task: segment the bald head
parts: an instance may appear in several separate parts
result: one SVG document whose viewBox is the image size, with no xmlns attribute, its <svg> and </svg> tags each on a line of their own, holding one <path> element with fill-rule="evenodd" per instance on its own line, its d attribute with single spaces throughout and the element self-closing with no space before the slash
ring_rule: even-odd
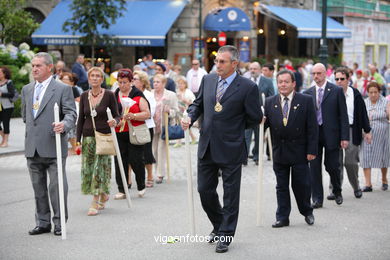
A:
<svg viewBox="0 0 390 260">
<path fill-rule="evenodd" d="M 252 77 L 256 77 L 257 78 L 261 73 L 261 65 L 257 62 L 252 62 L 249 67 L 249 71 L 250 71 Z"/>
<path fill-rule="evenodd" d="M 317 85 L 318 86 L 320 87 L 324 85 L 326 81 L 326 70 L 325 66 L 321 63 L 318 63 L 314 65 L 312 69 L 313 79 Z"/>
</svg>

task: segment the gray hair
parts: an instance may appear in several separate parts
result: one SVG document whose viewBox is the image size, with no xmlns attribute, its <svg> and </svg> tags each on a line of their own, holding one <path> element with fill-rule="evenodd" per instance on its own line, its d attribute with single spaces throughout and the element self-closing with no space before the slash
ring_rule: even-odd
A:
<svg viewBox="0 0 390 260">
<path fill-rule="evenodd" d="M 51 55 L 45 52 L 38 52 L 40 53 L 36 53 L 33 58 L 43 58 L 45 64 L 48 65 L 53 65 L 53 59 Z"/>
<path fill-rule="evenodd" d="M 228 52 L 231 54 L 231 61 L 239 61 L 240 57 L 239 58 L 239 53 L 236 47 L 231 45 L 227 45 L 220 47 L 218 50 L 219 53 Z"/>
</svg>

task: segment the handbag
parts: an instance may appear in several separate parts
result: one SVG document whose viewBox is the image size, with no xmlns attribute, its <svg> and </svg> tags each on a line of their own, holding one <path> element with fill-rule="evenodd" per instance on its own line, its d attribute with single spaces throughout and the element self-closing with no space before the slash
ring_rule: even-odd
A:
<svg viewBox="0 0 390 260">
<path fill-rule="evenodd" d="M 168 139 L 171 140 L 181 139 L 184 138 L 184 131 L 181 126 L 182 125 L 168 125 Z M 165 127 L 163 127 L 162 130 L 161 138 L 164 140 L 165 140 Z"/>
<path fill-rule="evenodd" d="M 96 143 L 96 154 L 101 155 L 116 155 L 115 147 L 114 145 L 114 141 L 111 133 L 106 134 L 96 131 L 94 116 L 91 115 L 94 130 Z M 92 106 L 90 100 L 89 101 L 90 110 L 92 113 Z"/>
<path fill-rule="evenodd" d="M 131 144 L 136 145 L 143 145 L 147 143 L 151 142 L 151 138 L 149 130 L 145 123 L 138 126 L 134 126 L 132 125 L 130 119 L 128 122 L 127 120 L 129 127 L 129 139 Z"/>
</svg>

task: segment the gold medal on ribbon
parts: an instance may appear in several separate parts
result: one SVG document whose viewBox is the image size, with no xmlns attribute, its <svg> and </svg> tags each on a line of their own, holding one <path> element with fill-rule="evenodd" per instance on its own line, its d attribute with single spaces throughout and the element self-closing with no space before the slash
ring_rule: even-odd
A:
<svg viewBox="0 0 390 260">
<path fill-rule="evenodd" d="M 221 104 L 218 102 L 217 102 L 214 108 L 215 110 L 215 112 L 221 112 L 223 108 Z"/>
<path fill-rule="evenodd" d="M 39 108 L 39 102 L 37 102 L 33 104 L 33 108 L 34 110 L 38 110 Z"/>
<path fill-rule="evenodd" d="M 287 118 L 284 117 L 283 120 L 283 125 L 286 126 L 287 124 Z"/>
</svg>

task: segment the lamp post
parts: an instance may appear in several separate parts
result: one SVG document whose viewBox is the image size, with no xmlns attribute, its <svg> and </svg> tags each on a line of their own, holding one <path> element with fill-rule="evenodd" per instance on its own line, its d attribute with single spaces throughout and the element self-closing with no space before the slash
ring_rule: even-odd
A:
<svg viewBox="0 0 390 260">
<path fill-rule="evenodd" d="M 327 22 L 327 0 L 322 0 L 322 33 L 320 43 L 319 56 L 321 64 L 322 63 L 326 66 L 327 66 L 328 52 L 327 40 L 326 35 L 327 25 L 326 20 Z"/>
</svg>

